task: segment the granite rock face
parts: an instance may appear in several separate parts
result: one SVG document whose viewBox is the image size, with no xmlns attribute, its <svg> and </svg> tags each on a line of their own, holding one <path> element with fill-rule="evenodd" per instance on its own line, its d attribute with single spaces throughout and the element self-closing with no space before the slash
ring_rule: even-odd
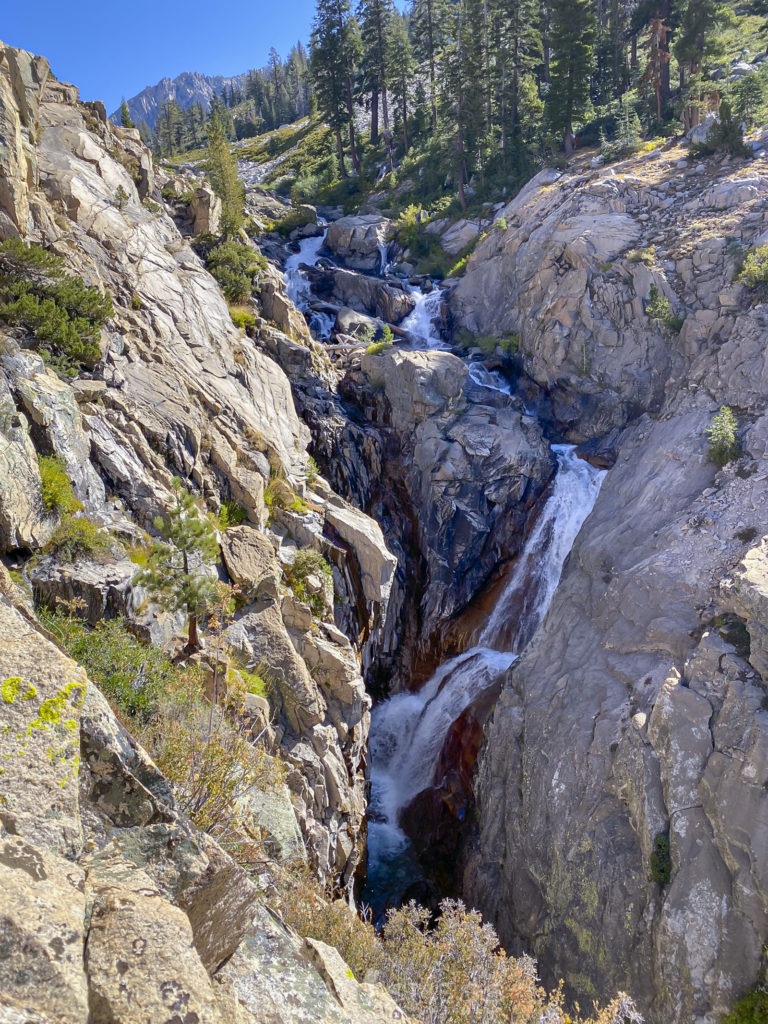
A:
<svg viewBox="0 0 768 1024">
<path fill-rule="evenodd" d="M 765 303 L 736 282 L 726 233 L 749 247 L 766 232 L 765 173 L 748 165 L 709 163 L 702 174 L 667 173 L 674 154 L 602 171 L 561 175 L 544 171 L 503 211 L 509 226 L 481 243 L 452 299 L 455 313 L 470 328 L 497 333 L 519 331 L 522 361 L 552 422 L 574 442 L 611 434 L 615 461 L 571 554 L 547 618 L 507 677 L 480 755 L 475 785 L 477 818 L 465 872 L 466 896 L 487 912 L 509 947 L 525 946 L 581 1000 L 622 987 L 631 992 L 654 1024 L 678 1021 L 712 1024 L 759 978 L 768 920 L 764 872 L 768 813 L 765 627 L 766 441 Z M 736 410 L 744 454 L 721 470 L 708 457 L 707 427 L 722 404 Z M 652 285 L 686 318 L 679 335 L 650 319 L 646 311 Z M 658 835 L 670 837 L 671 881 L 660 883 L 650 861 Z"/>
<path fill-rule="evenodd" d="M 4 1021 L 47 1021 L 68 1024 L 193 1020 L 209 1022 L 276 1020 L 380 1023 L 406 1019 L 382 988 L 357 984 L 335 950 L 307 945 L 266 910 L 257 886 L 210 837 L 198 831 L 178 810 L 164 777 L 114 717 L 107 703 L 78 666 L 39 633 L 0 566 L 0 670 L 4 753 L 0 813 L 0 918 L 3 954 L 0 958 L 0 1018 Z"/>
<path fill-rule="evenodd" d="M 310 431 L 297 415 L 289 379 L 271 353 L 299 350 L 303 359 L 314 359 L 306 323 L 284 294 L 279 274 L 272 268 L 261 281 L 263 310 L 280 324 L 263 330 L 268 340 L 246 338 L 234 327 L 223 295 L 160 202 L 150 155 L 134 131 L 109 124 L 99 104 L 80 104 L 75 87 L 56 82 L 44 60 L 0 44 L 0 112 L 9 144 L 0 150 L 0 233 L 43 245 L 63 257 L 67 270 L 111 295 L 115 312 L 102 331 L 102 362 L 86 377 L 67 383 L 51 372 L 19 333 L 0 337 L 0 545 L 3 552 L 41 551 L 61 519 L 44 505 L 37 455 L 58 457 L 86 516 L 135 545 L 168 504 L 173 476 L 180 476 L 212 513 L 227 501 L 239 505 L 246 523 L 221 538 L 224 565 L 247 599 L 234 629 L 245 656 L 279 663 L 273 738 L 314 779 L 311 787 L 295 778 L 295 806 L 313 866 L 323 879 L 350 885 L 364 848 L 365 784 L 361 762 L 367 739 L 369 702 L 360 676 L 364 641 L 387 614 L 386 565 L 392 562 L 380 529 L 329 491 L 309 518 L 285 510 L 277 530 L 267 526 L 266 489 L 279 477 L 289 505 L 305 491 Z M 131 584 L 137 567 L 117 547 L 112 555 L 70 564 L 50 554 L 39 557 L 30 580 L 38 595 L 51 602 L 79 606 L 92 625 L 103 617 L 126 616 L 141 634 L 159 644 L 175 640 L 184 622 L 146 606 L 146 596 Z M 309 606 L 293 601 L 276 550 L 290 543 L 333 556 L 339 602 L 339 629 L 329 620 L 317 629 Z M 220 203 L 198 178 L 191 210 L 198 230 L 214 230 Z M 327 665 L 322 686 L 314 681 L 304 659 Z M 356 522 L 340 539 L 336 521 Z M 324 618 L 333 619 L 333 594 Z"/>
<path fill-rule="evenodd" d="M 354 270 L 377 271 L 381 265 L 381 250 L 391 237 L 392 227 L 390 221 L 378 214 L 358 214 L 341 218 L 330 224 L 326 237 L 326 245 L 344 265 Z"/>
<path fill-rule="evenodd" d="M 537 422 L 525 414 L 520 402 L 497 390 L 478 389 L 464 362 L 450 352 L 391 349 L 375 355 L 364 354 L 350 367 L 341 389 L 345 397 L 363 411 L 379 438 L 380 480 L 365 505 L 378 521 L 387 524 L 400 561 L 392 592 L 391 610 L 378 653 L 380 675 L 388 677 L 386 693 L 414 686 L 429 675 L 447 647 L 446 631 L 488 582 L 499 565 L 512 560 L 522 545 L 528 515 L 554 472 L 554 460 Z"/>
</svg>

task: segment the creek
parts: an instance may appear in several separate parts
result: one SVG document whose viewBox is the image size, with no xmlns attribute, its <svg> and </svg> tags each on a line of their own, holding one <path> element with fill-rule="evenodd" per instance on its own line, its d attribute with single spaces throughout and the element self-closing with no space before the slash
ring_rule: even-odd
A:
<svg viewBox="0 0 768 1024">
<path fill-rule="evenodd" d="M 547 612 L 558 585 L 562 569 L 580 529 L 595 503 L 605 474 L 577 456 L 574 446 L 553 444 L 557 470 L 552 488 L 511 574 L 486 622 L 476 631 L 475 646 L 443 663 L 417 693 L 397 693 L 373 709 L 369 741 L 371 793 L 368 829 L 368 872 L 362 899 L 378 922 L 389 907 L 397 904 L 422 876 L 421 868 L 399 819 L 417 795 L 440 781 L 435 777 L 444 743 L 452 725 L 472 703 L 498 687 L 502 676 L 524 651 Z M 310 317 L 310 327 L 319 339 L 329 337 L 331 320 L 327 315 L 312 312 L 310 284 L 300 265 L 315 266 L 324 243 L 324 236 L 301 241 L 298 252 L 287 257 L 285 272 L 288 296 Z M 417 305 L 401 326 L 410 336 L 410 348 L 449 349 L 434 327 L 440 313 L 441 291 L 437 287 L 427 294 L 410 285 Z M 474 384 L 510 395 L 512 389 L 502 374 L 489 370 L 480 362 L 469 363 L 469 376 Z"/>
</svg>

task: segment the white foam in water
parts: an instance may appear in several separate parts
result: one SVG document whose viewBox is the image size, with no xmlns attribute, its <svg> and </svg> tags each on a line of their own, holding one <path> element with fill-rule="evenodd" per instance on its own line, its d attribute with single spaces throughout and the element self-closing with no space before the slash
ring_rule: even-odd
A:
<svg viewBox="0 0 768 1024">
<path fill-rule="evenodd" d="M 416 301 L 416 305 L 411 314 L 403 320 L 400 326 L 409 334 L 413 348 L 426 350 L 433 349 L 449 349 L 435 328 L 433 320 L 439 319 L 442 299 L 441 289 L 436 288 L 424 295 L 419 287 L 412 286 L 410 290 Z"/>
<path fill-rule="evenodd" d="M 369 835 L 369 869 L 366 895 L 377 915 L 408 886 L 398 862 L 407 857 L 409 842 L 398 822 L 400 813 L 420 792 L 432 784 L 440 752 L 451 725 L 472 702 L 498 680 L 499 675 L 510 667 L 543 620 L 558 584 L 563 564 L 583 523 L 594 506 L 605 474 L 577 457 L 573 446 L 553 445 L 559 466 L 553 489 L 515 569 L 481 635 L 478 646 L 443 664 L 417 694 L 397 694 L 373 710 L 370 734 L 371 778 L 372 786 Z M 508 641 L 511 614 L 522 605 L 523 611 L 513 613 L 518 616 L 513 642 Z"/>
<path fill-rule="evenodd" d="M 310 282 L 305 273 L 299 269 L 301 264 L 315 266 L 319 259 L 319 254 L 325 240 L 325 235 L 302 239 L 299 244 L 298 252 L 290 254 L 286 259 L 284 275 L 286 284 L 286 294 L 301 312 L 308 311 L 311 298 Z"/>
<path fill-rule="evenodd" d="M 511 395 L 511 385 L 499 371 L 490 371 L 482 362 L 474 362 L 469 365 L 469 377 L 477 384 L 488 389 L 497 391 L 506 395 Z"/>
<path fill-rule="evenodd" d="M 606 472 L 596 469 L 576 455 L 574 445 L 553 445 L 552 449 L 558 459 L 558 471 L 552 491 L 530 536 L 513 574 L 503 592 L 480 637 L 480 643 L 496 646 L 503 642 L 503 632 L 508 630 L 512 610 L 520 608 L 520 595 L 524 587 L 525 599 L 511 646 L 519 652 L 531 638 L 546 614 L 557 587 L 564 562 L 584 521 L 594 506 Z"/>
<path fill-rule="evenodd" d="M 379 276 L 384 277 L 386 274 L 389 267 L 388 254 L 389 247 L 388 243 L 381 242 L 378 247 L 380 258 Z"/>
</svg>

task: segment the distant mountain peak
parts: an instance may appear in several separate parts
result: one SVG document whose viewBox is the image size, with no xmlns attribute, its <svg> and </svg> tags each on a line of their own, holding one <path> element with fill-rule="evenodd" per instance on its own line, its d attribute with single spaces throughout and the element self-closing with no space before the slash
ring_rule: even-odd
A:
<svg viewBox="0 0 768 1024">
<path fill-rule="evenodd" d="M 211 76 L 195 71 L 185 71 L 174 78 L 164 77 L 153 86 L 149 86 L 126 102 L 133 122 L 138 125 L 143 120 L 153 130 L 163 104 L 174 99 L 184 111 L 194 104 L 201 103 L 208 112 L 213 95 L 221 94 L 223 87 L 242 86 L 247 78 L 247 72 L 233 76 Z M 119 122 L 120 108 L 111 114 L 112 121 Z"/>
</svg>

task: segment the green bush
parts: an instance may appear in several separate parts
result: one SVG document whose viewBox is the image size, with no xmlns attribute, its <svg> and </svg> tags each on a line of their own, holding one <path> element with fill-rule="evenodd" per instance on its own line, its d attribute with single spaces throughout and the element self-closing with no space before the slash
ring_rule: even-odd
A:
<svg viewBox="0 0 768 1024">
<path fill-rule="evenodd" d="M 648 304 L 646 306 L 646 314 L 652 319 L 674 333 L 680 333 L 685 318 L 673 315 L 668 297 L 662 295 L 655 285 L 651 285 Z"/>
<path fill-rule="evenodd" d="M 733 1005 L 732 1010 L 721 1019 L 721 1024 L 764 1024 L 768 1019 L 768 989 L 764 987 L 755 987 Z"/>
<path fill-rule="evenodd" d="M 218 517 L 218 522 L 221 530 L 224 531 L 231 527 L 240 525 L 246 521 L 248 517 L 247 512 L 243 507 L 233 500 L 224 500 L 221 505 Z"/>
<path fill-rule="evenodd" d="M 672 869 L 669 838 L 666 833 L 657 833 L 654 839 L 653 849 L 650 859 L 650 873 L 652 881 L 665 886 L 670 882 Z"/>
<path fill-rule="evenodd" d="M 174 675 L 175 669 L 169 658 L 157 648 L 142 642 L 132 635 L 123 623 L 117 620 L 103 620 L 92 629 L 79 619 L 62 613 L 40 609 L 39 614 L 40 621 L 59 638 L 68 654 L 86 669 L 88 675 L 99 687 L 108 699 L 116 705 L 120 711 L 143 722 L 149 719 L 166 692 Z"/>
<path fill-rule="evenodd" d="M 228 240 L 211 249 L 205 257 L 207 269 L 218 282 L 228 302 L 233 305 L 247 301 L 251 293 L 254 277 L 266 267 L 266 261 L 261 254 L 235 241 Z"/>
<path fill-rule="evenodd" d="M 323 583 L 326 590 L 332 585 L 332 571 L 330 565 L 320 553 L 311 549 L 303 549 L 298 552 L 293 563 L 286 571 L 288 582 L 296 597 L 301 601 L 308 604 L 317 615 L 322 615 L 325 609 L 325 598 L 323 593 L 315 594 L 310 593 L 306 584 L 307 578 L 313 575 L 319 577 Z"/>
<path fill-rule="evenodd" d="M 380 341 L 369 344 L 365 349 L 365 354 L 370 355 L 377 355 L 392 348 L 394 342 L 385 340 L 382 338 Z"/>
<path fill-rule="evenodd" d="M 742 268 L 736 279 L 742 282 L 749 288 L 755 288 L 761 285 L 768 284 L 768 243 L 754 248 L 744 257 Z"/>
<path fill-rule="evenodd" d="M 45 510 L 52 515 L 65 514 L 72 514 L 82 510 L 82 504 L 76 497 L 63 460 L 57 457 L 48 457 L 38 456 L 38 462 L 42 486 L 42 497 Z"/>
<path fill-rule="evenodd" d="M 729 407 L 724 405 L 715 416 L 705 432 L 710 443 L 709 456 L 715 464 L 721 468 L 741 453 L 741 446 L 737 434 L 738 423 L 733 412 Z"/>
<path fill-rule="evenodd" d="M 307 462 L 306 477 L 307 483 L 310 487 L 314 485 L 319 475 L 319 468 L 316 461 L 312 455 L 309 455 Z"/>
<path fill-rule="evenodd" d="M 246 330 L 255 326 L 256 322 L 256 317 L 247 307 L 239 306 L 229 306 L 230 315 L 234 326 L 241 330 Z"/>
<path fill-rule="evenodd" d="M 302 227 L 312 222 L 312 218 L 307 211 L 298 206 L 293 208 L 281 218 L 270 225 L 271 229 L 284 237 L 288 237 L 295 228 Z"/>
<path fill-rule="evenodd" d="M 112 545 L 109 536 L 95 523 L 84 517 L 65 518 L 54 532 L 44 550 L 46 554 L 55 554 L 65 562 L 75 562 L 82 558 L 98 560 L 110 554 Z"/>
<path fill-rule="evenodd" d="M 721 151 L 725 151 L 733 155 L 745 157 L 750 154 L 750 150 L 744 142 L 741 124 L 738 119 L 734 117 L 729 103 L 723 99 L 718 112 L 718 118 L 712 125 L 707 134 L 705 142 L 693 144 L 690 149 L 690 157 L 694 159 Z"/>
<path fill-rule="evenodd" d="M 64 260 L 36 245 L 26 246 L 20 239 L 12 238 L 0 244 L 0 320 L 14 327 L 21 327 L 32 334 L 43 357 L 63 373 L 74 376 L 80 368 L 93 366 L 100 360 L 99 329 L 114 313 L 111 298 L 102 294 L 98 289 L 85 285 L 81 279 L 67 275 Z"/>
</svg>

